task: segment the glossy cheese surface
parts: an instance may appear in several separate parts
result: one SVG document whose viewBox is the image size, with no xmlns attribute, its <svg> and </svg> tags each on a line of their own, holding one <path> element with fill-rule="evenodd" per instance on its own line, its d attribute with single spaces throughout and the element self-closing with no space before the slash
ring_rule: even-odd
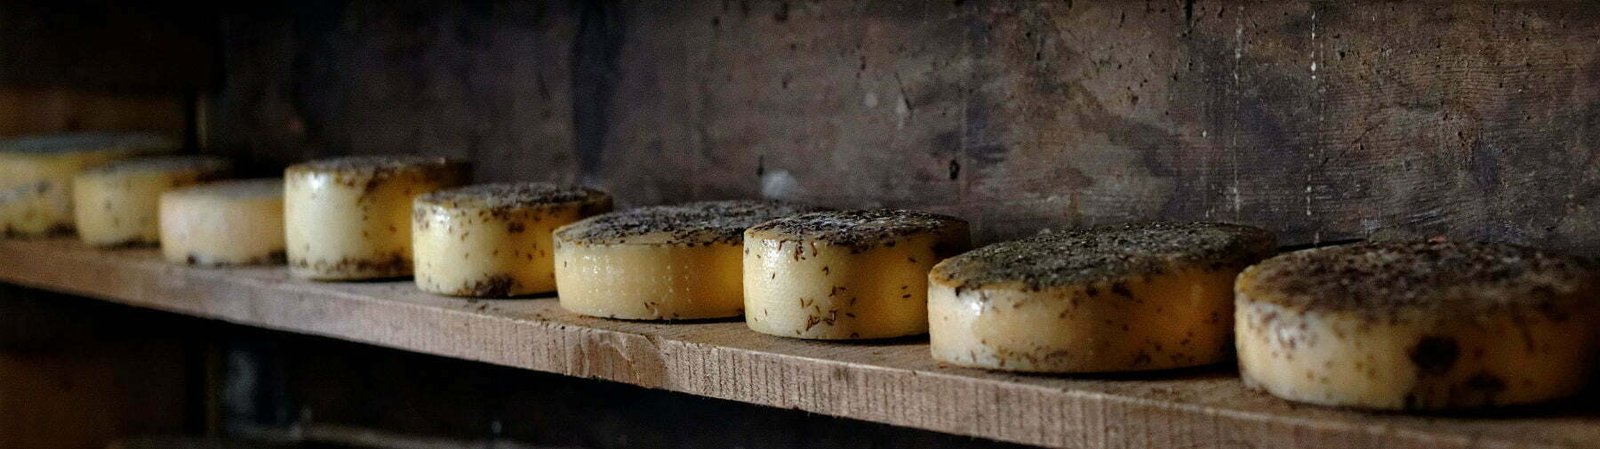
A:
<svg viewBox="0 0 1600 449">
<path fill-rule="evenodd" d="M 77 232 L 82 242 L 97 246 L 143 245 L 157 243 L 159 236 L 158 205 L 161 193 L 206 181 L 225 177 L 231 165 L 224 159 L 206 156 L 167 156 L 159 157 L 126 159 L 83 172 L 74 179 L 73 200 Z"/>
<path fill-rule="evenodd" d="M 439 158 L 401 156 L 397 157 L 349 157 L 316 161 L 289 167 L 285 173 L 285 226 L 288 263 L 292 274 L 298 277 L 319 280 L 354 280 L 404 277 L 412 274 L 412 202 L 418 195 L 465 184 L 471 174 L 467 163 Z"/>
<path fill-rule="evenodd" d="M 927 333 L 927 275 L 930 268 L 944 258 L 965 251 L 970 245 L 967 223 L 959 219 L 942 215 L 897 210 L 818 211 L 780 219 L 756 226 L 745 233 L 745 251 L 743 259 L 746 324 L 755 331 L 778 336 L 809 339 L 869 339 L 897 337 Z"/>
<path fill-rule="evenodd" d="M 164 259 L 174 263 L 203 266 L 282 264 L 285 258 L 285 239 L 283 213 L 283 180 L 274 178 L 215 182 L 169 191 L 161 195 L 159 205 L 160 243 Z"/>
<path fill-rule="evenodd" d="M 72 204 L 72 180 L 84 170 L 126 157 L 174 151 L 179 147 L 179 141 L 162 135 L 145 133 L 82 133 L 0 139 L 0 234 L 16 237 L 51 235 L 73 231 L 74 212 Z"/>
<path fill-rule="evenodd" d="M 416 284 L 421 290 L 445 295 L 475 297 L 502 297 L 555 291 L 554 248 L 551 235 L 556 228 L 612 209 L 610 196 L 597 190 L 543 183 L 516 183 L 479 185 L 440 191 L 418 197 L 413 206 L 413 248 Z"/>
<path fill-rule="evenodd" d="M 1228 358 L 1232 332 L 1233 280 L 1242 268 L 1271 254 L 1275 245 L 1273 235 L 1261 229 L 1216 223 L 1152 223 L 1055 232 L 988 246 L 944 261 L 929 273 L 930 348 L 935 359 L 962 366 L 1026 372 L 1106 372 L 1168 369 L 1218 363 Z"/>
<path fill-rule="evenodd" d="M 741 275 L 742 234 L 746 228 L 764 221 L 809 210 L 799 206 L 763 201 L 715 201 L 666 206 L 654 206 L 599 215 L 556 230 L 556 281 L 562 307 L 579 314 L 610 318 L 642 320 L 669 320 L 738 317 L 744 310 Z"/>
<path fill-rule="evenodd" d="M 1241 374 L 1247 384 L 1291 401 L 1382 410 L 1447 410 L 1534 403 L 1571 395 L 1583 388 L 1592 377 L 1599 314 L 1596 264 L 1588 260 L 1554 255 L 1523 247 L 1498 244 L 1437 242 L 1395 242 L 1359 244 L 1301 251 L 1280 256 L 1247 269 L 1237 280 L 1236 340 Z"/>
</svg>

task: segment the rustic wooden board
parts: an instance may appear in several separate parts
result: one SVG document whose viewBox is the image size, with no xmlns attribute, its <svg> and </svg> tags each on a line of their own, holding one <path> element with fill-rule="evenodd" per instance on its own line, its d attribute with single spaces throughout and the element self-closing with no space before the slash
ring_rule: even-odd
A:
<svg viewBox="0 0 1600 449">
<path fill-rule="evenodd" d="M 1244 447 L 1319 448 L 1382 447 L 1600 447 L 1600 417 L 1592 405 L 1550 406 L 1492 416 L 1424 417 L 1368 414 L 1289 404 L 1245 389 L 1227 369 L 1217 369 L 1132 376 L 1019 376 L 943 366 L 929 359 L 925 342 L 917 340 L 846 344 L 790 340 L 750 333 L 741 322 L 658 324 L 585 318 L 565 312 L 550 298 L 488 301 L 447 298 L 418 292 L 408 282 L 316 283 L 290 279 L 282 268 L 198 269 L 166 264 L 151 250 L 97 251 L 67 240 L 0 241 L 0 280 L 139 306 L 253 326 L 328 337 L 533 370 L 614 381 L 693 394 L 971 436 L 1054 447 L 1083 448 L 1164 447 L 1219 448 Z"/>
</svg>

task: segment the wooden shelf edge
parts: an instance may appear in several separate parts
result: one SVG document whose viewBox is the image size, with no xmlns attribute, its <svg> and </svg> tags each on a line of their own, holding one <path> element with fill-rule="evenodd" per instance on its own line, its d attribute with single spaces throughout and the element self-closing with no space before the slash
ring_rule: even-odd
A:
<svg viewBox="0 0 1600 449">
<path fill-rule="evenodd" d="M 1247 390 L 1224 369 L 1131 376 L 1070 377 L 1013 375 L 942 366 L 929 359 L 924 341 L 901 341 L 859 344 L 804 342 L 749 333 L 739 321 L 663 324 L 594 319 L 566 313 L 552 299 L 470 300 L 435 296 L 416 291 L 409 282 L 319 283 L 290 279 L 282 268 L 198 269 L 163 263 L 153 250 L 95 250 L 66 239 L 0 241 L 0 281 L 249 326 L 342 339 L 417 352 L 571 376 L 595 378 L 722 399 L 1025 444 L 1079 448 L 1160 447 L 1220 448 L 1231 447 L 1332 448 L 1355 447 L 1600 447 L 1600 416 L 1592 406 L 1565 406 L 1504 417 L 1426 417 L 1370 414 L 1293 405 Z"/>
</svg>

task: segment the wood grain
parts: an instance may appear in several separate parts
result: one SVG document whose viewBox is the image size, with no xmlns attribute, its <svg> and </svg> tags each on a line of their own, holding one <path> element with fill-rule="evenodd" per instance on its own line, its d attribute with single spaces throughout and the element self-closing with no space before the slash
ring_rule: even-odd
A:
<svg viewBox="0 0 1600 449">
<path fill-rule="evenodd" d="M 259 327 L 315 335 L 539 371 L 606 380 L 718 398 L 1019 443 L 1070 448 L 1175 447 L 1212 448 L 1255 447 L 1310 448 L 1381 447 L 1600 447 L 1600 419 L 1591 405 L 1552 406 L 1477 417 L 1375 415 L 1290 404 L 1245 389 L 1229 370 L 1217 369 L 1132 376 L 1073 377 L 1021 376 L 941 366 L 928 357 L 925 341 L 911 340 L 851 344 L 810 342 L 763 336 L 746 330 L 741 322 L 658 324 L 585 318 L 565 312 L 550 298 L 491 301 L 447 298 L 421 293 L 408 282 L 316 283 L 290 279 L 282 268 L 198 269 L 165 264 L 153 250 L 97 251 L 67 240 L 0 241 L 0 280 L 138 306 Z"/>
</svg>

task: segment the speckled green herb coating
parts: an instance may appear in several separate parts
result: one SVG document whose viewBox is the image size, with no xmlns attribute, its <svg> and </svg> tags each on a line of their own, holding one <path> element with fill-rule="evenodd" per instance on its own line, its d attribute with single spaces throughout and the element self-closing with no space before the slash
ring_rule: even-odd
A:
<svg viewBox="0 0 1600 449">
<path fill-rule="evenodd" d="M 1258 228 L 1230 224 L 1197 222 L 1193 223 L 1145 223 L 1051 232 L 1018 240 L 994 244 L 948 259 L 932 271 L 934 277 L 956 285 L 958 289 L 974 289 L 1000 284 L 1020 283 L 1034 290 L 1160 274 L 1177 264 L 1198 264 L 1213 268 L 1241 269 L 1272 254 L 1276 238 L 1269 232 Z"/>
<path fill-rule="evenodd" d="M 406 170 L 429 167 L 435 167 L 465 164 L 463 162 L 441 157 L 411 156 L 349 156 L 316 160 L 290 166 L 287 170 L 291 172 L 303 171 L 310 172 L 359 172 L 373 174 Z"/>
<path fill-rule="evenodd" d="M 348 187 L 361 187 L 364 193 L 369 192 L 387 179 L 397 176 L 438 176 L 443 180 L 442 185 L 460 185 L 470 178 L 471 165 L 467 162 L 439 157 L 409 156 L 352 156 L 318 160 L 294 165 L 285 168 L 285 178 L 295 179 L 307 177 L 326 176 L 334 183 Z"/>
<path fill-rule="evenodd" d="M 600 215 L 569 225 L 557 231 L 557 238 L 570 243 L 596 245 L 624 243 L 631 238 L 650 234 L 669 233 L 668 245 L 709 245 L 714 243 L 741 244 L 744 230 L 754 225 L 777 218 L 813 210 L 809 207 L 769 201 L 732 200 L 688 203 L 676 205 L 646 207 Z"/>
<path fill-rule="evenodd" d="M 524 183 L 500 183 L 482 184 L 442 190 L 420 196 L 415 202 L 419 205 L 437 206 L 452 209 L 484 209 L 494 211 L 504 211 L 528 209 L 584 202 L 596 202 L 609 197 L 602 191 L 575 186 L 567 186 L 541 182 L 526 182 Z"/>
<path fill-rule="evenodd" d="M 859 251 L 896 241 L 912 235 L 943 230 L 951 226 L 965 227 L 965 221 L 955 217 L 918 211 L 886 209 L 819 211 L 782 218 L 767 222 L 751 228 L 750 232 L 780 234 L 789 239 L 822 243 L 851 248 Z"/>
<path fill-rule="evenodd" d="M 1572 296 L 1574 292 L 1594 291 L 1600 278 L 1600 267 L 1592 260 L 1553 254 L 1522 246 L 1494 243 L 1425 241 L 1421 242 L 1373 242 L 1297 251 L 1269 259 L 1252 268 L 1253 290 L 1268 294 L 1251 295 L 1253 300 L 1269 300 L 1293 309 L 1361 312 L 1385 318 L 1403 311 L 1456 316 L 1471 316 L 1502 311 L 1534 311 L 1559 319 L 1573 302 L 1593 303 L 1596 298 Z"/>
</svg>

